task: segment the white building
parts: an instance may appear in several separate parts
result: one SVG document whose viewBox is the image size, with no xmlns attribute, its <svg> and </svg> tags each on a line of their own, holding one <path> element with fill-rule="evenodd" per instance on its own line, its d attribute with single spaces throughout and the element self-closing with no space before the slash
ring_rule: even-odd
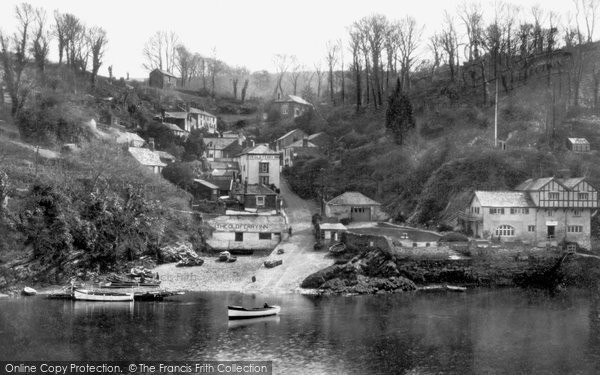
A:
<svg viewBox="0 0 600 375">
<path fill-rule="evenodd" d="M 245 149 L 238 155 L 238 159 L 242 181 L 251 184 L 262 184 L 268 186 L 272 184 L 277 188 L 280 188 L 280 154 L 274 151 L 264 144 L 261 144 Z"/>
<path fill-rule="evenodd" d="M 246 250 L 250 251 L 254 250 L 273 249 L 282 240 L 287 239 L 289 226 L 286 221 L 284 216 L 278 215 L 240 214 L 238 215 L 223 215 L 207 220 L 208 225 L 214 229 L 211 236 L 207 241 L 208 245 L 217 250 Z"/>
<path fill-rule="evenodd" d="M 583 178 L 571 178 L 563 179 L 548 177 L 549 178 L 530 179 L 517 186 L 516 191 L 476 191 L 466 212 L 460 216 L 466 228 L 473 236 L 486 238 L 493 237 L 506 241 L 521 240 L 525 242 L 542 246 L 547 244 L 554 245 L 561 241 L 576 242 L 581 246 L 590 249 L 591 233 L 590 223 L 592 214 L 598 207 L 598 192 Z"/>
<path fill-rule="evenodd" d="M 193 108 L 189 108 L 190 129 L 188 131 L 195 129 L 205 129 L 209 133 L 213 134 L 217 132 L 217 117 L 205 111 L 199 109 Z"/>
</svg>

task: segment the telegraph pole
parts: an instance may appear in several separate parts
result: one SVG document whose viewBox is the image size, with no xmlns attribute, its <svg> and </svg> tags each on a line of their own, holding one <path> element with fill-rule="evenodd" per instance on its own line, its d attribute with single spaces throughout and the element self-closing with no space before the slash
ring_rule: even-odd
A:
<svg viewBox="0 0 600 375">
<path fill-rule="evenodd" d="M 494 130 L 494 148 L 498 148 L 498 76 L 496 73 L 495 92 L 495 111 Z"/>
</svg>

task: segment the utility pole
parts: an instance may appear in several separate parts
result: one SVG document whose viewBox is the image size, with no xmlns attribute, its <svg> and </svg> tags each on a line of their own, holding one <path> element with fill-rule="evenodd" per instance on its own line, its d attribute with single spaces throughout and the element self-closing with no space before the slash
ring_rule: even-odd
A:
<svg viewBox="0 0 600 375">
<path fill-rule="evenodd" d="M 494 148 L 497 148 L 498 144 L 498 77 L 496 74 L 495 85 L 495 111 L 494 132 Z"/>
</svg>

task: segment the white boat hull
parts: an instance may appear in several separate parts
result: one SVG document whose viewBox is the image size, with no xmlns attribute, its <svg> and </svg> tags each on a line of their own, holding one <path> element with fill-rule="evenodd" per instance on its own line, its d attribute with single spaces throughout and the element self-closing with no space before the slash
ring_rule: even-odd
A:
<svg viewBox="0 0 600 375">
<path fill-rule="evenodd" d="M 96 291 L 80 290 L 74 290 L 74 296 L 75 300 L 96 301 L 113 302 L 134 301 L 134 293 L 105 293 Z"/>
<path fill-rule="evenodd" d="M 273 305 L 266 308 L 246 309 L 239 307 L 232 308 L 228 308 L 228 316 L 230 320 L 239 319 L 245 319 L 265 317 L 270 316 L 277 315 L 281 310 L 280 306 Z"/>
</svg>

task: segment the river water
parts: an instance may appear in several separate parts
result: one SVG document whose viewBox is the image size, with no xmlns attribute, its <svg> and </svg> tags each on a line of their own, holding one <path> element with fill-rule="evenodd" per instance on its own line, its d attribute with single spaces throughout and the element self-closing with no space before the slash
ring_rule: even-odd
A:
<svg viewBox="0 0 600 375">
<path fill-rule="evenodd" d="M 162 302 L 115 303 L 49 300 L 40 296 L 0 300 L 0 359 L 10 360 L 272 360 L 274 374 L 591 374 L 600 373 L 600 299 L 586 292 L 572 290 L 554 296 L 542 291 L 514 289 L 490 290 L 482 289 L 465 293 L 414 293 L 355 297 L 286 295 L 257 296 L 234 293 L 191 293 Z M 261 305 L 265 302 L 282 305 L 281 316 L 254 321 L 228 322 L 225 309 L 228 304 Z"/>
</svg>

